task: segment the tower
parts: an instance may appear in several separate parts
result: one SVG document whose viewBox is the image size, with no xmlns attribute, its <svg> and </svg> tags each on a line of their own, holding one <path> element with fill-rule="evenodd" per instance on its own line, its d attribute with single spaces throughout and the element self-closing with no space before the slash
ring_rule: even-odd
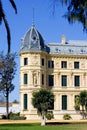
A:
<svg viewBox="0 0 87 130">
<path fill-rule="evenodd" d="M 44 41 L 41 35 L 37 29 L 36 29 L 34 25 L 31 26 L 31 27 L 22 39 L 22 43 L 20 51 L 20 98 L 21 112 L 19 112 L 23 115 L 26 115 L 27 119 L 37 118 L 37 116 L 35 116 L 36 112 L 36 111 L 33 107 L 31 102 L 32 94 L 35 90 L 36 91 L 41 88 L 46 87 L 46 58 L 47 52 L 46 47 L 44 43 Z"/>
</svg>

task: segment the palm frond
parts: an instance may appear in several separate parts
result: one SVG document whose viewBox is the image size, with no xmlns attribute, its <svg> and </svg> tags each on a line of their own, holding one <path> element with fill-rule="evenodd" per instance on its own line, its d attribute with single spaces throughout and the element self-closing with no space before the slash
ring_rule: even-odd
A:
<svg viewBox="0 0 87 130">
<path fill-rule="evenodd" d="M 14 0 L 9 0 L 11 4 L 14 9 L 16 14 L 17 14 L 17 8 L 15 3 Z"/>
<path fill-rule="evenodd" d="M 6 28 L 7 34 L 8 47 L 8 53 L 10 53 L 10 51 L 11 39 L 10 29 L 6 18 L 4 14 L 3 20 Z"/>
<path fill-rule="evenodd" d="M 1 0 L 0 1 L 0 21 L 1 23 L 3 19 L 6 29 L 7 33 L 8 48 L 8 54 L 10 51 L 10 43 L 11 39 L 10 30 L 6 17 L 4 13 L 4 12 Z"/>
<path fill-rule="evenodd" d="M 2 21 L 2 14 L 3 10 L 1 0 L 0 1 L 0 25 Z"/>
</svg>

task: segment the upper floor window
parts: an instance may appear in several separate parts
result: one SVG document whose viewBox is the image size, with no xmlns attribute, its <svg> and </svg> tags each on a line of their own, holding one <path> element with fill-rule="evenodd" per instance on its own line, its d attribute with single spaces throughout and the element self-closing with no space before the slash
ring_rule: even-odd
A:
<svg viewBox="0 0 87 130">
<path fill-rule="evenodd" d="M 67 86 L 67 76 L 66 75 L 62 75 L 61 84 L 63 86 Z"/>
<path fill-rule="evenodd" d="M 54 61 L 50 60 L 48 62 L 48 68 L 54 68 Z"/>
<path fill-rule="evenodd" d="M 28 58 L 24 58 L 24 65 L 28 65 Z"/>
<path fill-rule="evenodd" d="M 44 66 L 44 58 L 42 58 L 41 61 L 42 66 Z"/>
<path fill-rule="evenodd" d="M 80 76 L 74 76 L 74 86 L 78 86 L 76 87 L 80 86 Z"/>
<path fill-rule="evenodd" d="M 24 74 L 24 84 L 27 84 L 27 78 L 28 80 L 27 76 L 28 78 L 27 74 Z"/>
<path fill-rule="evenodd" d="M 44 85 L 44 74 L 42 74 L 42 85 Z"/>
<path fill-rule="evenodd" d="M 79 69 L 79 62 L 74 62 L 74 67 L 75 69 Z"/>
<path fill-rule="evenodd" d="M 67 61 L 61 61 L 61 68 L 67 68 Z"/>
<path fill-rule="evenodd" d="M 48 83 L 49 81 L 48 85 L 50 86 L 54 86 L 54 75 L 49 75 L 48 78 Z"/>
</svg>

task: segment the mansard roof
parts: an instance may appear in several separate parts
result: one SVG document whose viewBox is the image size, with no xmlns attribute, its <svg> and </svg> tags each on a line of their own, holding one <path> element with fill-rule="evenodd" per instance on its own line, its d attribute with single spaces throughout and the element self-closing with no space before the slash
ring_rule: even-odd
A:
<svg viewBox="0 0 87 130">
<path fill-rule="evenodd" d="M 61 43 L 53 43 L 45 44 L 43 38 L 39 32 L 35 27 L 33 24 L 31 27 L 25 35 L 22 40 L 22 43 L 20 51 L 21 52 L 30 51 L 28 50 L 35 51 L 44 51 L 50 54 L 66 54 L 79 55 L 83 55 L 83 54 L 87 55 L 87 41 L 76 40 L 72 40 L 66 41 L 66 40 L 65 36 L 62 36 L 62 40 Z"/>
<path fill-rule="evenodd" d="M 56 54 L 66 54 L 79 55 L 83 55 L 83 54 L 87 55 L 87 41 L 77 40 L 71 40 L 67 41 L 65 44 L 59 43 L 51 43 L 47 45 L 50 49 L 49 53 L 50 53 L 53 54 L 51 53 Z"/>
<path fill-rule="evenodd" d="M 22 39 L 21 51 L 35 50 L 40 50 L 45 51 L 45 47 L 43 38 L 39 32 L 35 27 L 33 24 L 32 26 L 25 35 Z"/>
</svg>

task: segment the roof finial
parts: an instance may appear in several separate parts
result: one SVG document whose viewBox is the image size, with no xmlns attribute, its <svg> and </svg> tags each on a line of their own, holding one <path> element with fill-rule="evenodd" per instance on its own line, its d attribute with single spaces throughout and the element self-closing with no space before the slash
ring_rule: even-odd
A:
<svg viewBox="0 0 87 130">
<path fill-rule="evenodd" d="M 32 24 L 34 27 L 34 7 L 31 9 L 33 9 L 33 13 Z"/>
</svg>

